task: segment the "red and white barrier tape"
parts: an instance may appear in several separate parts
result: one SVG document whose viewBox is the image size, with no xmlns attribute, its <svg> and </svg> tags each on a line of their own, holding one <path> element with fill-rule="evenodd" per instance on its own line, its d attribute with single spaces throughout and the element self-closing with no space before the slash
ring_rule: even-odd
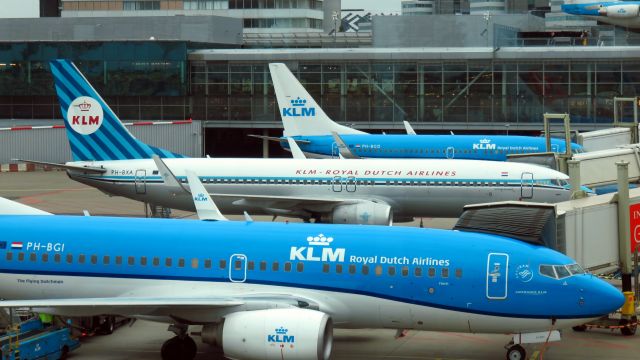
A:
<svg viewBox="0 0 640 360">
<path fill-rule="evenodd" d="M 163 121 L 151 122 L 153 121 L 146 122 L 142 122 L 124 123 L 125 126 L 138 126 L 161 125 L 174 125 L 191 124 L 193 120 L 189 119 L 190 120 L 168 121 Z M 63 125 L 50 125 L 48 126 L 18 126 L 14 127 L 0 128 L 0 131 L 21 131 L 28 130 L 51 129 L 63 129 L 66 127 Z"/>
</svg>

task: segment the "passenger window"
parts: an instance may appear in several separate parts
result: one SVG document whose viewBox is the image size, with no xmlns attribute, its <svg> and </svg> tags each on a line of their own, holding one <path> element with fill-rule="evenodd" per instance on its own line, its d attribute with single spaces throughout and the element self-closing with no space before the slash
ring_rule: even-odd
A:
<svg viewBox="0 0 640 360">
<path fill-rule="evenodd" d="M 204 262 L 204 268 L 206 269 L 210 269 L 212 265 L 212 263 L 211 259 L 205 259 Z"/>
<path fill-rule="evenodd" d="M 90 261 L 92 265 L 96 265 L 98 261 L 98 259 L 97 255 L 91 255 L 90 260 Z"/>
<path fill-rule="evenodd" d="M 44 263 L 48 262 L 49 254 L 47 253 L 43 253 L 41 258 L 43 263 Z"/>
<path fill-rule="evenodd" d="M 6 255 L 6 259 L 7 261 L 11 261 L 13 258 L 13 253 L 9 252 L 7 252 Z"/>
<path fill-rule="evenodd" d="M 325 273 L 329 273 L 330 269 L 330 265 L 326 263 L 324 263 L 323 266 L 323 272 Z"/>
<path fill-rule="evenodd" d="M 191 266 L 193 269 L 197 269 L 199 266 L 199 262 L 197 258 L 192 258 L 191 262 Z"/>
<path fill-rule="evenodd" d="M 363 265 L 362 268 L 362 274 L 364 275 L 368 275 L 369 273 L 369 269 L 368 265 Z"/>
<path fill-rule="evenodd" d="M 415 277 L 422 277 L 422 269 L 421 267 L 417 267 L 414 269 L 414 273 Z"/>
<path fill-rule="evenodd" d="M 296 265 L 296 268 L 297 272 L 303 272 L 304 270 L 304 263 L 300 262 L 299 261 Z"/>
<path fill-rule="evenodd" d="M 115 264 L 117 265 L 121 265 L 122 263 L 122 256 L 116 256 L 115 260 Z"/>
<path fill-rule="evenodd" d="M 401 269 L 401 273 L 403 277 L 404 277 L 408 276 L 409 270 L 407 266 L 403 266 Z"/>
<path fill-rule="evenodd" d="M 428 277 L 433 278 L 435 277 L 436 269 L 432 267 L 431 266 L 428 270 Z"/>
<path fill-rule="evenodd" d="M 266 271 L 267 265 L 268 264 L 264 261 L 261 261 L 260 264 L 260 271 Z"/>
<path fill-rule="evenodd" d="M 154 266 L 159 266 L 160 262 L 160 261 L 159 257 L 154 257 L 152 260 L 153 267 Z"/>
<path fill-rule="evenodd" d="M 171 267 L 172 265 L 172 258 L 165 258 L 165 266 L 167 267 Z"/>
<path fill-rule="evenodd" d="M 462 269 L 459 268 L 455 270 L 455 274 L 456 278 L 461 278 L 462 276 Z"/>
<path fill-rule="evenodd" d="M 335 269 L 337 274 L 341 274 L 342 272 L 342 265 L 340 264 L 336 264 L 336 265 Z"/>
<path fill-rule="evenodd" d="M 73 262 L 73 255 L 71 254 L 67 254 L 66 257 L 66 261 L 68 264 L 72 264 Z M 21 253 L 19 254 L 23 256 L 21 257 L 25 256 Z M 22 260 L 24 259 L 20 259 L 20 255 L 19 258 L 19 260 L 23 261 Z"/>
<path fill-rule="evenodd" d="M 442 268 L 441 271 L 441 277 L 444 278 L 448 278 L 449 276 L 449 269 L 447 268 Z"/>
<path fill-rule="evenodd" d="M 80 264 L 84 264 L 85 262 L 85 255 L 81 254 L 78 257 L 78 263 Z"/>
<path fill-rule="evenodd" d="M 255 267 L 255 265 L 254 261 L 249 261 L 247 267 L 247 268 L 249 271 L 253 271 Z"/>
<path fill-rule="evenodd" d="M 147 264 L 147 258 L 146 256 L 142 256 L 140 259 L 140 265 L 142 266 L 146 266 Z"/>
<path fill-rule="evenodd" d="M 292 268 L 292 264 L 289 262 L 285 262 L 284 265 L 284 271 L 286 272 L 290 272 Z"/>
<path fill-rule="evenodd" d="M 54 262 L 56 263 L 60 263 L 61 261 L 61 254 L 55 254 L 54 257 Z"/>
<path fill-rule="evenodd" d="M 225 269 L 226 267 L 226 260 L 221 260 L 220 259 L 219 264 L 220 269 Z"/>
<path fill-rule="evenodd" d="M 273 262 L 272 267 L 272 271 L 278 271 L 279 269 L 279 263 L 277 262 Z"/>
<path fill-rule="evenodd" d="M 109 265 L 110 261 L 110 257 L 106 255 L 104 256 L 103 257 L 103 265 Z"/>
<path fill-rule="evenodd" d="M 128 259 L 128 265 L 131 266 L 135 265 L 135 257 L 131 256 L 129 256 Z"/>
<path fill-rule="evenodd" d="M 395 276 L 396 272 L 396 270 L 394 266 L 389 266 L 388 269 L 388 275 L 391 276 Z"/>
<path fill-rule="evenodd" d="M 539 273 L 544 276 L 549 277 L 555 279 L 557 279 L 557 277 L 553 268 L 553 266 L 549 265 L 540 265 L 539 269 Z"/>
<path fill-rule="evenodd" d="M 355 274 L 356 272 L 356 266 L 352 264 L 350 266 L 349 264 L 349 268 L 348 270 L 350 274 Z"/>
<path fill-rule="evenodd" d="M 185 265 L 185 259 L 183 258 L 179 258 L 178 261 L 178 267 L 183 268 Z"/>
<path fill-rule="evenodd" d="M 375 268 L 375 275 L 377 276 L 381 276 L 382 274 L 382 267 L 381 265 L 377 265 Z"/>
</svg>

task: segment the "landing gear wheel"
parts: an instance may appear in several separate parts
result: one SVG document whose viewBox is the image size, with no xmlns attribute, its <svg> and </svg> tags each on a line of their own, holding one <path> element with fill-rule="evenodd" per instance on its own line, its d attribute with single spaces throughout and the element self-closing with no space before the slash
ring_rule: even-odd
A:
<svg viewBox="0 0 640 360">
<path fill-rule="evenodd" d="M 507 351 L 506 358 L 508 360 L 526 360 L 526 352 L 524 348 L 522 346 L 518 345 L 514 345 L 510 347 L 509 347 Z"/>
<path fill-rule="evenodd" d="M 105 321 L 102 325 L 102 333 L 106 335 L 109 335 L 113 333 L 115 329 L 115 318 L 114 316 L 110 316 L 105 319 Z"/>
<path fill-rule="evenodd" d="M 576 332 L 585 332 L 587 330 L 587 326 L 585 325 L 578 325 L 571 328 Z"/>
<path fill-rule="evenodd" d="M 197 350 L 197 346 L 195 342 L 191 337 L 187 336 L 182 337 L 176 336 L 166 341 L 162 346 L 161 351 L 161 358 L 164 360 L 191 360 L 195 358 Z"/>
<path fill-rule="evenodd" d="M 637 316 L 632 316 L 631 320 L 623 319 L 620 320 L 620 325 L 625 326 L 620 329 L 622 334 L 625 336 L 631 336 L 635 335 L 637 328 L 637 320 L 638 322 Z"/>
</svg>

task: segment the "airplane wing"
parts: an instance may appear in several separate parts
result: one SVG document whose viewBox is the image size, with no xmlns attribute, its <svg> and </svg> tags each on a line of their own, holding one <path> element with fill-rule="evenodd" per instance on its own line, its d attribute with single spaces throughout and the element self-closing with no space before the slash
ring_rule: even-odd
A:
<svg viewBox="0 0 640 360">
<path fill-rule="evenodd" d="M 47 162 L 30 160 L 20 159 L 11 159 L 14 161 L 18 161 L 26 163 L 44 166 L 49 166 L 54 168 L 58 168 L 66 170 L 70 170 L 81 171 L 87 173 L 103 174 L 108 170 L 98 167 L 82 166 L 63 164 Z"/>
</svg>

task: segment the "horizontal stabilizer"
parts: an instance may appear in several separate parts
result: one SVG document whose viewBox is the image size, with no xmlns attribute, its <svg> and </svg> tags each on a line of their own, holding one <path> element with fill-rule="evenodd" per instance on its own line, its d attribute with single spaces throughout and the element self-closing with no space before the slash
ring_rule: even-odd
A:
<svg viewBox="0 0 640 360">
<path fill-rule="evenodd" d="M 332 135 L 337 146 L 338 147 L 341 158 L 346 159 L 359 159 L 361 158 L 357 155 L 351 152 L 351 151 L 341 137 L 336 132 L 332 132 Z"/>
<path fill-rule="evenodd" d="M 270 141 L 281 142 L 284 138 L 278 137 L 267 136 L 261 135 L 250 134 L 247 136 L 261 139 L 265 139 Z M 310 144 L 311 142 L 312 141 L 297 139 L 293 139 L 297 142 L 295 143 L 306 144 Z"/>
<path fill-rule="evenodd" d="M 17 202 L 0 197 L 0 215 L 53 215 L 53 214 L 31 207 Z"/>
<path fill-rule="evenodd" d="M 12 159 L 12 161 L 16 161 L 43 166 L 62 169 L 67 170 L 77 171 L 81 171 L 86 173 L 99 174 L 104 174 L 107 170 L 103 168 L 99 167 L 95 167 L 75 165 L 63 164 L 47 162 L 30 160 L 18 159 Z"/>
</svg>

